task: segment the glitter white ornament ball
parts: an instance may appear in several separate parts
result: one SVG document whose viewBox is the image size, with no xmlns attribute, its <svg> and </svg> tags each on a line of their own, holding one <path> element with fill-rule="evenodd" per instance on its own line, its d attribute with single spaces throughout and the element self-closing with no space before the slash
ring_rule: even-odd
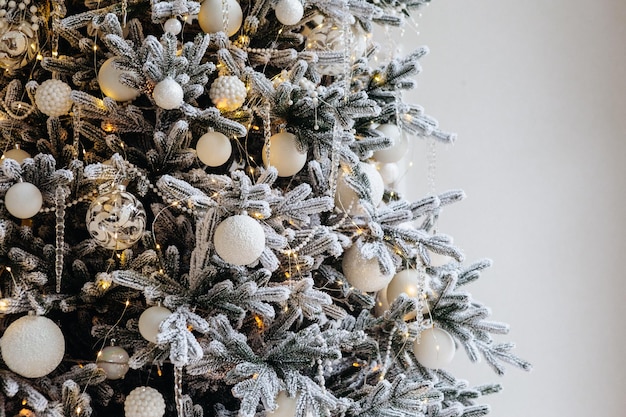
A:
<svg viewBox="0 0 626 417">
<path fill-rule="evenodd" d="M 124 406 L 125 417 L 162 417 L 165 413 L 166 408 L 164 399 L 160 392 L 153 388 L 145 386 L 141 386 L 132 390 L 125 399 Z"/>
<path fill-rule="evenodd" d="M 35 185 L 27 182 L 19 182 L 10 187 L 7 191 L 4 198 L 5 206 L 9 213 L 18 218 L 23 219 L 31 218 L 39 212 L 43 204 L 43 198 L 41 193 Z"/>
<path fill-rule="evenodd" d="M 401 131 L 397 125 L 393 124 L 382 124 L 375 129 L 391 140 L 391 146 L 388 148 L 374 152 L 374 157 L 378 162 L 388 163 L 397 162 L 401 160 L 408 151 L 408 140 L 405 134 Z"/>
<path fill-rule="evenodd" d="M 242 24 L 243 18 L 243 13 L 239 3 L 235 0 L 204 0 L 201 4 L 200 10 L 198 14 L 198 22 L 200 26 L 205 33 L 214 33 L 222 31 L 226 32 L 228 36 L 232 36 L 238 31 Z M 224 27 L 225 17 L 227 15 L 228 24 L 226 28 Z"/>
<path fill-rule="evenodd" d="M 343 173 L 338 177 L 337 186 L 335 197 L 335 206 L 354 215 L 362 213 L 362 210 L 359 204 L 359 198 L 355 190 L 346 182 L 345 177 L 348 173 Z M 361 170 L 368 178 L 370 185 L 370 194 L 374 207 L 378 206 L 382 200 L 384 193 L 385 184 L 378 170 L 371 164 L 360 162 L 359 166 Z"/>
<path fill-rule="evenodd" d="M 213 103 L 219 110 L 226 111 L 233 111 L 239 108 L 246 101 L 247 91 L 245 84 L 236 76 L 219 76 L 212 84 L 210 88 L 209 95 Z"/>
<path fill-rule="evenodd" d="M 219 132 L 210 131 L 200 137 L 196 145 L 196 153 L 201 162 L 211 167 L 217 167 L 222 165 L 228 161 L 232 153 L 232 145 L 227 136 Z"/>
<path fill-rule="evenodd" d="M 262 156 L 263 161 L 266 166 L 273 166 L 277 169 L 279 177 L 288 177 L 296 174 L 303 168 L 307 160 L 307 152 L 299 149 L 298 146 L 297 138 L 294 134 L 287 132 L 281 132 L 271 136 L 269 146 L 269 162 L 267 157 L 268 149 L 267 144 L 263 147 Z"/>
<path fill-rule="evenodd" d="M 177 109 L 183 103 L 184 97 L 184 92 L 181 86 L 171 77 L 168 77 L 157 83 L 153 90 L 152 96 L 157 106 L 167 110 Z"/>
<path fill-rule="evenodd" d="M 65 352 L 65 341 L 62 331 L 52 320 L 44 316 L 28 315 L 19 318 L 8 326 L 0 340 L 0 347 L 3 360 L 12 371 L 27 378 L 37 378 L 50 374 L 61 362 Z"/>
<path fill-rule="evenodd" d="M 285 25 L 289 26 L 297 24 L 302 18 L 304 14 L 304 8 L 302 2 L 299 0 L 279 0 L 274 8 L 276 17 L 279 22 Z"/>
<path fill-rule="evenodd" d="M 120 80 L 120 76 L 124 74 L 131 74 L 131 72 L 120 69 L 115 66 L 116 57 L 111 57 L 104 62 L 100 68 L 98 74 L 98 82 L 101 90 L 106 96 L 118 101 L 129 101 L 137 98 L 140 94 L 139 90 L 135 89 L 124 84 Z"/>
<path fill-rule="evenodd" d="M 153 343 L 157 343 L 157 336 L 160 331 L 160 326 L 163 321 L 173 313 L 170 310 L 164 307 L 156 305 L 148 308 L 139 316 L 138 327 L 139 331 L 142 337 L 148 341 Z"/>
<path fill-rule="evenodd" d="M 265 248 L 265 233 L 262 227 L 258 221 L 246 215 L 235 215 L 225 219 L 217 226 L 214 236 L 214 244 L 217 254 L 225 261 L 231 264 L 242 266 L 250 264 L 254 262 L 258 259 Z"/>
<path fill-rule="evenodd" d="M 361 253 L 359 245 L 354 244 L 345 251 L 342 262 L 342 269 L 345 277 L 351 286 L 364 292 L 369 292 L 380 291 L 386 287 L 393 277 L 393 273 L 386 275 L 381 272 L 377 258 L 365 259 Z"/>
<path fill-rule="evenodd" d="M 39 110 L 47 116 L 56 117 L 68 114 L 71 108 L 73 103 L 70 97 L 71 87 L 62 81 L 54 79 L 49 79 L 40 84 L 37 89 L 35 95 L 35 103 Z"/>
<path fill-rule="evenodd" d="M 429 328 L 421 332 L 419 339 L 414 344 L 413 350 L 417 360 L 425 367 L 433 369 L 440 369 L 451 363 L 454 357 L 456 349 L 454 340 L 448 332 L 439 328 Z"/>
<path fill-rule="evenodd" d="M 98 354 L 96 362 L 97 366 L 105 372 L 107 379 L 111 380 L 115 380 L 123 378 L 129 370 L 129 356 L 126 350 L 118 346 L 107 346 Z"/>
<path fill-rule="evenodd" d="M 21 164 L 26 158 L 30 158 L 31 156 L 29 153 L 21 149 L 17 148 L 13 148 L 8 150 L 3 154 L 2 159 L 9 158 L 14 160 Z"/>
<path fill-rule="evenodd" d="M 166 33 L 169 33 L 176 36 L 177 35 L 182 31 L 182 24 L 178 19 L 174 18 L 169 18 L 164 24 L 163 28 Z"/>
</svg>

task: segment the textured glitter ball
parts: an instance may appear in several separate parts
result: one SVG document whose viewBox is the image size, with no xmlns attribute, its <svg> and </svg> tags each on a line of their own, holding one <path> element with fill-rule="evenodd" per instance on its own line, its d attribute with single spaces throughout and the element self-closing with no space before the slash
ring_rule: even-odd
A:
<svg viewBox="0 0 626 417">
<path fill-rule="evenodd" d="M 71 87 L 62 81 L 54 79 L 50 79 L 45 81 L 37 88 L 35 96 L 35 103 L 39 110 L 47 116 L 56 117 L 68 114 L 71 108 L 73 103 L 70 97 Z"/>
<path fill-rule="evenodd" d="M 124 405 L 125 417 L 162 417 L 165 413 L 165 402 L 163 397 L 160 392 L 153 388 L 145 386 L 143 386 L 133 389 L 126 398 Z"/>
<path fill-rule="evenodd" d="M 233 111 L 239 108 L 245 101 L 247 94 L 247 90 L 245 85 L 237 76 L 219 76 L 212 84 L 210 88 L 209 95 L 212 101 L 217 108 L 224 111 Z"/>
</svg>

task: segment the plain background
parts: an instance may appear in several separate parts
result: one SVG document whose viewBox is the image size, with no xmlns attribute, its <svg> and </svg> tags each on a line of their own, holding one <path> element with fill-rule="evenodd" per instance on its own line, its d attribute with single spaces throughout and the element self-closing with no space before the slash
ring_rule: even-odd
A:
<svg viewBox="0 0 626 417">
<path fill-rule="evenodd" d="M 492 405 L 492 417 L 554 417 L 625 417 L 626 367 L 626 275 L 623 268 L 626 257 L 625 221 L 626 166 L 626 3 L 622 0 L 554 0 L 538 2 L 503 0 L 436 0 L 415 19 L 419 33 L 407 28 L 402 39 L 404 52 L 416 45 L 427 44 L 432 52 L 423 59 L 418 89 L 405 100 L 420 104 L 440 122 L 440 128 L 460 134 L 453 146 L 436 146 L 436 191 L 461 187 L 469 198 L 443 211 L 439 230 L 453 236 L 470 261 L 486 257 L 494 259 L 494 266 L 469 288 L 475 298 L 492 307 L 493 319 L 511 324 L 510 334 L 503 339 L 517 342 L 516 353 L 535 365 L 530 374 L 511 367 L 504 377 L 496 377 L 485 363 L 470 364 L 459 351 L 452 367 L 457 376 L 475 385 L 490 381 L 502 383 L 504 391 L 483 400 Z M 416 139 L 403 187 L 413 200 L 428 194 L 428 145 L 424 139 Z"/>
</svg>

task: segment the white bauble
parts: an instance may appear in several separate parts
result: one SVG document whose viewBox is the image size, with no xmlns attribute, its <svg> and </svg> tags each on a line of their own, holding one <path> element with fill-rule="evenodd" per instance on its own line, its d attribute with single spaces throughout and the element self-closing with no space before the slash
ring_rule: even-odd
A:
<svg viewBox="0 0 626 417">
<path fill-rule="evenodd" d="M 62 331 L 52 320 L 44 316 L 28 315 L 19 318 L 8 326 L 0 340 L 0 347 L 3 360 L 12 371 L 27 378 L 37 378 L 50 374 L 61 362 L 65 352 L 65 341 Z"/>
<path fill-rule="evenodd" d="M 256 261 L 260 256 L 265 248 L 265 233 L 260 223 L 256 220 L 246 215 L 235 215 L 225 219 L 216 227 L 214 237 L 214 244 L 216 252 L 223 260 L 231 264 L 242 266 L 250 264 Z"/>
<path fill-rule="evenodd" d="M 435 369 L 440 369 L 451 363 L 454 357 L 456 349 L 454 340 L 449 333 L 442 329 L 432 327 L 422 331 L 419 338 L 414 344 L 414 353 L 419 363 L 428 368 Z"/>
<path fill-rule="evenodd" d="M 391 140 L 391 146 L 388 148 L 374 152 L 374 157 L 378 162 L 387 163 L 398 162 L 404 157 L 408 150 L 408 140 L 404 134 L 396 124 L 382 124 L 375 129 Z"/>
<path fill-rule="evenodd" d="M 293 417 L 296 415 L 297 407 L 297 402 L 298 404 L 300 394 L 296 394 L 296 396 L 292 397 L 289 396 L 286 391 L 282 390 L 278 394 L 275 400 L 277 407 L 274 411 L 266 411 L 265 414 L 268 417 Z M 307 410 L 304 417 L 311 417 L 312 413 Z"/>
<path fill-rule="evenodd" d="M 304 14 L 304 9 L 303 5 L 300 0 L 279 0 L 274 8 L 276 17 L 278 21 L 284 25 L 290 26 L 299 23 L 302 18 Z"/>
<path fill-rule="evenodd" d="M 182 29 L 182 24 L 178 19 L 173 17 L 173 18 L 168 19 L 164 24 L 163 28 L 166 33 L 169 33 L 175 36 L 181 33 Z"/>
<path fill-rule="evenodd" d="M 226 111 L 233 111 L 242 106 L 246 99 L 247 95 L 247 90 L 245 85 L 237 76 L 219 76 L 211 85 L 209 92 L 209 96 L 214 104 L 219 110 Z"/>
<path fill-rule="evenodd" d="M 337 187 L 335 197 L 335 205 L 341 209 L 354 215 L 362 213 L 359 203 L 359 198 L 355 190 L 346 182 L 345 177 L 348 173 L 341 173 L 337 182 Z M 359 166 L 361 170 L 368 178 L 370 185 L 370 195 L 372 200 L 372 204 L 376 207 L 381 203 L 384 193 L 385 184 L 378 170 L 371 164 L 360 162 Z"/>
<path fill-rule="evenodd" d="M 50 79 L 45 81 L 40 85 L 38 87 L 35 94 L 35 103 L 38 109 L 47 116 L 56 117 L 68 114 L 72 106 L 73 102 L 70 97 L 71 87 L 62 81 L 54 79 Z"/>
<path fill-rule="evenodd" d="M 138 326 L 141 336 L 148 341 L 153 343 L 157 343 L 157 337 L 160 331 L 160 326 L 163 321 L 172 314 L 170 310 L 161 306 L 152 306 L 145 310 L 139 317 Z"/>
<path fill-rule="evenodd" d="M 129 370 L 129 356 L 126 350 L 118 346 L 108 346 L 99 351 L 96 362 L 97 366 L 105 372 L 107 379 L 111 380 L 115 380 L 123 378 Z"/>
<path fill-rule="evenodd" d="M 31 155 L 27 152 L 19 148 L 8 149 L 2 156 L 2 159 L 9 158 L 14 160 L 21 164 L 24 160 L 31 157 Z"/>
<path fill-rule="evenodd" d="M 381 317 L 389 308 L 389 303 L 387 299 L 387 290 L 388 289 L 384 288 L 377 292 L 375 300 L 374 313 L 376 317 Z"/>
<path fill-rule="evenodd" d="M 165 414 L 166 408 L 164 399 L 160 392 L 153 388 L 145 386 L 141 386 L 132 390 L 125 399 L 124 406 L 125 417 L 161 417 Z"/>
<path fill-rule="evenodd" d="M 211 167 L 217 167 L 222 165 L 228 161 L 232 153 L 232 146 L 230 141 L 227 136 L 219 132 L 210 131 L 200 137 L 196 145 L 196 153 L 201 162 Z"/>
<path fill-rule="evenodd" d="M 298 147 L 297 137 L 293 134 L 288 132 L 281 132 L 271 136 L 269 147 L 269 164 L 267 158 L 267 144 L 263 147 L 262 158 L 265 166 L 273 166 L 277 169 L 279 177 L 288 177 L 296 174 L 303 168 L 307 160 L 307 151 L 302 152 Z"/>
<path fill-rule="evenodd" d="M 135 99 L 140 95 L 140 91 L 124 84 L 120 80 L 120 76 L 124 74 L 132 74 L 132 72 L 119 69 L 115 65 L 117 58 L 115 57 L 111 57 L 102 64 L 98 73 L 98 82 L 101 90 L 106 96 L 118 101 L 129 101 Z"/>
<path fill-rule="evenodd" d="M 397 273 L 396 273 L 387 287 L 386 296 L 388 301 L 392 303 L 399 295 L 403 293 L 412 298 L 418 298 L 420 291 L 419 275 L 417 270 L 413 269 L 406 269 Z"/>
<path fill-rule="evenodd" d="M 379 291 L 385 288 L 393 277 L 393 273 L 386 275 L 381 272 L 377 257 L 365 259 L 361 253 L 359 245 L 354 244 L 344 252 L 342 263 L 342 267 L 343 273 L 346 279 L 351 286 L 364 292 L 370 292 Z"/>
<path fill-rule="evenodd" d="M 229 37 L 235 34 L 241 27 L 243 19 L 243 14 L 240 4 L 235 0 L 204 0 L 201 4 L 200 10 L 198 16 L 198 22 L 202 30 L 206 33 L 214 33 L 222 31 L 226 32 Z M 224 16 L 227 12 L 228 24 L 226 28 L 224 26 Z"/>
<path fill-rule="evenodd" d="M 31 218 L 39 212 L 43 204 L 43 198 L 41 193 L 35 185 L 27 182 L 19 182 L 10 187 L 7 191 L 4 198 L 5 206 L 9 213 L 18 218 L 23 219 Z"/>
<path fill-rule="evenodd" d="M 181 86 L 171 77 L 167 77 L 155 85 L 152 95 L 157 106 L 167 110 L 177 109 L 183 103 L 184 97 L 184 92 Z"/>
<path fill-rule="evenodd" d="M 385 185 L 392 185 L 398 180 L 399 176 L 399 166 L 395 163 L 385 163 L 378 166 L 378 171 L 382 178 Z"/>
</svg>

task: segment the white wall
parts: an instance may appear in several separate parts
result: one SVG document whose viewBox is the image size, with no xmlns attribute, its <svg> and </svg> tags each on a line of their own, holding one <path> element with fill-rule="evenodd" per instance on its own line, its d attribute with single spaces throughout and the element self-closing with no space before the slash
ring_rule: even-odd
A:
<svg viewBox="0 0 626 417">
<path fill-rule="evenodd" d="M 436 190 L 463 188 L 469 198 L 443 212 L 440 231 L 453 235 L 470 260 L 491 257 L 496 263 L 471 290 L 475 297 L 493 308 L 493 318 L 511 324 L 509 339 L 517 342 L 517 353 L 532 362 L 535 368 L 530 374 L 511 368 L 503 379 L 495 376 L 485 363 L 471 366 L 461 359 L 455 360 L 456 374 L 474 384 L 495 380 L 504 384 L 504 392 L 485 399 L 492 404 L 492 417 L 553 417 L 625 417 L 626 366 L 625 351 L 626 277 L 623 266 L 626 255 L 625 223 L 626 179 L 626 3 L 622 0 L 554 0 L 533 2 L 505 0 L 434 0 L 418 20 L 420 35 L 406 31 L 404 45 L 427 44 L 432 52 L 422 60 L 423 72 L 417 78 L 420 86 L 410 100 L 421 104 L 439 120 L 442 128 L 460 133 L 455 146 L 437 148 Z M 429 191 L 426 181 L 427 146 L 416 145 L 407 182 L 410 196 L 416 199 Z"/>
</svg>

